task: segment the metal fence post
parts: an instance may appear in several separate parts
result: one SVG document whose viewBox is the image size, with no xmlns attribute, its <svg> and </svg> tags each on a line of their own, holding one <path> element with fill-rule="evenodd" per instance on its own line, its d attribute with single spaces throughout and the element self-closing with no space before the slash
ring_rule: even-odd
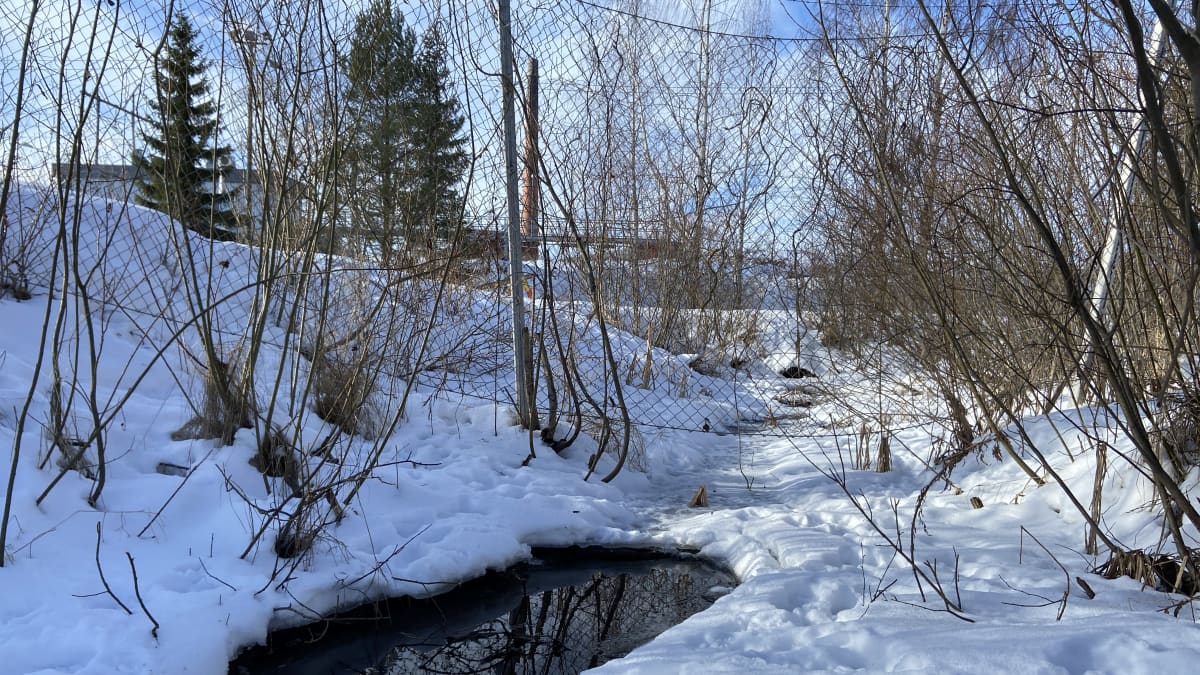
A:
<svg viewBox="0 0 1200 675">
<path fill-rule="evenodd" d="M 515 124 L 515 94 L 510 5 L 509 0 L 499 0 L 498 9 L 502 86 L 502 106 L 508 227 L 508 249 L 511 284 L 515 380 L 517 413 L 523 427 L 532 428 L 534 418 L 527 370 L 529 345 L 524 323 L 522 264 L 522 236 L 520 228 L 519 179 Z"/>
</svg>

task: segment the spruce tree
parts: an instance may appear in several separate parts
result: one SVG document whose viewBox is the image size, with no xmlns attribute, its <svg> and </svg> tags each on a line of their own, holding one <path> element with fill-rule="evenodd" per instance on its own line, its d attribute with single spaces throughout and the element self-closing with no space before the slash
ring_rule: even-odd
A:
<svg viewBox="0 0 1200 675">
<path fill-rule="evenodd" d="M 418 38 L 389 0 L 376 0 L 357 18 L 351 48 L 345 60 L 348 83 L 347 97 L 351 127 L 344 154 L 355 200 L 352 209 L 355 229 L 364 240 L 366 252 L 378 254 L 386 264 L 398 255 L 413 256 L 432 248 L 454 228 L 460 207 L 456 187 L 461 181 L 467 164 L 457 99 L 449 91 L 449 72 L 445 64 L 445 46 L 436 31 L 431 31 L 418 48 Z"/>
<path fill-rule="evenodd" d="M 457 189 L 469 164 L 465 148 L 466 139 L 460 134 L 465 123 L 458 110 L 458 101 L 449 88 L 449 71 L 446 65 L 446 45 L 435 27 L 424 38 L 417 66 L 419 81 L 413 122 L 415 159 L 414 192 L 427 223 L 425 246 L 432 247 L 435 239 L 448 239 L 458 224 L 461 213 L 461 201 Z"/>
<path fill-rule="evenodd" d="M 236 236 L 236 221 L 227 197 L 215 191 L 228 170 L 229 147 L 214 144 L 219 128 L 216 105 L 208 96 L 209 86 L 204 74 L 207 65 L 200 55 L 197 33 L 186 15 L 178 14 L 171 25 L 168 42 L 155 74 L 156 95 L 152 105 L 154 114 L 149 116 L 150 131 L 142 134 L 147 150 L 135 152 L 131 160 L 138 171 L 136 202 L 167 214 L 186 227 L 210 238 L 228 240 Z"/>
</svg>

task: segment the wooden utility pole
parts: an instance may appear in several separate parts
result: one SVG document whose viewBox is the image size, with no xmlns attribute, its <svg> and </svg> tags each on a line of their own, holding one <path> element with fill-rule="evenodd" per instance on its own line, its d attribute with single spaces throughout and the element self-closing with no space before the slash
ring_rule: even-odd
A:
<svg viewBox="0 0 1200 675">
<path fill-rule="evenodd" d="M 523 256 L 526 242 L 536 258 L 540 237 L 539 226 L 540 204 L 539 165 L 540 159 L 538 137 L 539 130 L 538 107 L 538 61 L 530 57 L 528 64 L 525 105 L 525 143 L 521 227 Z M 536 406 L 536 394 L 533 346 L 531 332 L 526 332 L 526 348 L 525 388 L 532 407 L 528 416 L 529 428 L 534 429 L 540 427 Z"/>
<path fill-rule="evenodd" d="M 539 94 L 538 71 L 538 61 L 531 57 L 528 62 L 525 113 L 525 149 L 523 182 L 521 230 L 523 235 L 536 241 L 540 235 L 538 225 L 540 201 L 539 170 L 540 155 L 538 141 L 539 128 L 538 115 L 538 98 Z"/>
</svg>

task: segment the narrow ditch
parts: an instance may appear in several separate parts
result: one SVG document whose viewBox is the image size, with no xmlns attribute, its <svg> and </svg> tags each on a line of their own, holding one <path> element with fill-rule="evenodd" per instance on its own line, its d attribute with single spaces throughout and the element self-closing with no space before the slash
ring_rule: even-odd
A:
<svg viewBox="0 0 1200 675">
<path fill-rule="evenodd" d="M 574 674 L 624 655 L 676 624 L 707 607 L 737 583 L 733 576 L 705 559 L 687 552 L 589 547 L 533 549 L 533 561 L 463 583 L 452 591 L 430 598 L 399 597 L 365 605 L 312 624 L 270 633 L 266 645 L 246 649 L 230 664 L 229 673 L 236 675 L 275 673 L 304 674 L 347 673 L 449 673 Z"/>
</svg>

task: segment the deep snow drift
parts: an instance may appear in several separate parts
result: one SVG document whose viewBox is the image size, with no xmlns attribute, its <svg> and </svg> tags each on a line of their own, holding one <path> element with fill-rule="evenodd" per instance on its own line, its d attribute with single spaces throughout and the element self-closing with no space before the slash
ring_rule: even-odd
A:
<svg viewBox="0 0 1200 675">
<path fill-rule="evenodd" d="M 1101 561 L 1083 554 L 1084 526 L 1056 487 L 1034 487 L 1012 463 L 974 454 L 928 494 L 923 520 L 912 533 L 909 517 L 930 475 L 927 463 L 945 430 L 913 413 L 928 404 L 918 381 L 904 391 L 914 408 L 893 439 L 892 472 L 847 469 L 874 383 L 808 341 L 803 364 L 819 373 L 826 396 L 806 414 L 756 436 L 646 427 L 644 471 L 626 470 L 611 484 L 583 480 L 595 443 L 585 438 L 560 456 L 535 442 L 538 457 L 524 466 L 531 439 L 515 425 L 508 399 L 485 400 L 505 373 L 478 361 L 454 374 L 470 384 L 450 393 L 427 373 L 385 448 L 387 456 L 335 526 L 326 529 L 303 558 L 281 561 L 271 548 L 274 532 L 250 546 L 267 510 L 284 500 L 280 479 L 266 480 L 249 462 L 257 450 L 253 430 L 243 430 L 228 447 L 206 440 L 172 440 L 171 433 L 190 418 L 198 380 L 179 343 L 169 341 L 187 308 L 161 215 L 83 201 L 79 258 L 108 303 L 92 309 L 104 339 L 96 373 L 69 348 L 61 365 L 80 394 L 102 399 L 115 417 L 108 429 L 105 486 L 95 509 L 86 504 L 95 482 L 80 471 L 68 470 L 40 504 L 34 503 L 59 473 L 43 428 L 50 416 L 50 364 L 43 360 L 21 439 L 4 569 L 0 569 L 0 673 L 220 673 L 240 647 L 262 640 L 269 627 L 300 622 L 332 609 L 392 594 L 427 594 L 522 559 L 534 545 L 631 544 L 695 547 L 729 567 L 743 582 L 731 594 L 631 654 L 597 669 L 602 673 L 875 671 L 1003 673 L 1188 672 L 1200 656 L 1192 606 L 1164 613 L 1181 598 L 1089 573 Z M 0 446 L 12 448 L 39 360 L 44 319 L 55 316 L 60 294 L 48 292 L 54 242 L 38 192 L 21 191 L 9 211 L 20 240 L 30 242 L 30 300 L 0 299 Z M 635 422 L 674 412 L 727 424 L 762 411 L 783 384 L 761 363 L 743 374 L 738 404 L 702 396 L 706 375 L 693 373 L 689 398 L 681 401 L 678 379 L 689 359 L 658 351 L 657 382 L 630 397 Z M 1033 439 L 1085 501 L 1091 496 L 1096 431 L 1112 426 L 1104 410 L 1081 410 L 1030 420 Z M 253 310 L 253 248 L 225 244 L 199 249 L 198 259 L 223 326 L 238 327 Z M 1107 476 L 1105 525 L 1130 548 L 1157 541 L 1159 524 L 1145 507 L 1152 495 L 1137 472 L 1120 471 Z M 449 320 L 437 339 L 485 353 L 503 331 L 505 314 L 467 292 L 465 306 L 491 321 L 465 341 Z M 963 610 L 956 618 L 886 542 L 915 543 L 914 559 Z M 285 330 L 268 333 L 261 366 L 269 373 L 290 361 Z M 645 340 L 617 332 L 613 341 L 623 364 L 646 351 Z M 337 457 L 351 465 L 372 446 L 358 438 L 339 441 Z M 314 415 L 298 415 L 300 436 L 319 439 L 327 430 Z M 581 324 L 580 358 L 599 351 L 595 335 Z M 685 507 L 699 485 L 708 487 L 708 507 Z M 382 407 L 400 387 L 398 378 L 381 385 Z M 767 335 L 765 353 L 795 336 Z M 68 312 L 65 335 L 84 335 Z M 1110 452 L 1130 450 L 1113 431 Z M 858 506 L 829 476 L 843 477 Z M 72 418 L 86 437 L 89 419 Z M 1097 593 L 1088 600 L 1077 576 Z"/>
</svg>

